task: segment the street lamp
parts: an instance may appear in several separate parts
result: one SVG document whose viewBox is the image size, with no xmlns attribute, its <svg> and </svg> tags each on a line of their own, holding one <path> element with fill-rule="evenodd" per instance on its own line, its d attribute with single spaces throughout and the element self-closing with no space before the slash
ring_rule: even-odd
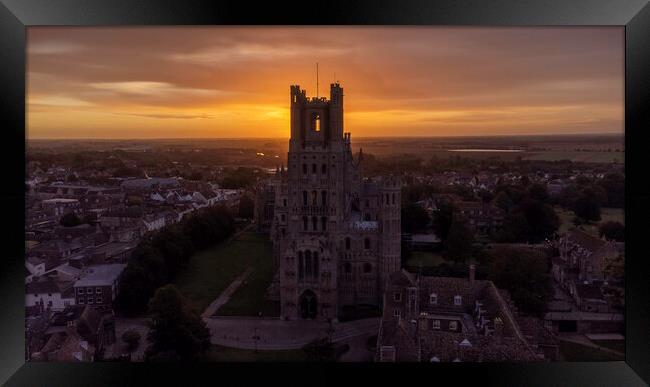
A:
<svg viewBox="0 0 650 387">
<path fill-rule="evenodd" d="M 255 344 L 255 348 L 254 352 L 257 353 L 258 351 L 258 341 L 259 341 L 261 337 L 258 334 L 258 328 L 255 328 L 255 333 L 252 338 L 253 339 Z"/>
</svg>

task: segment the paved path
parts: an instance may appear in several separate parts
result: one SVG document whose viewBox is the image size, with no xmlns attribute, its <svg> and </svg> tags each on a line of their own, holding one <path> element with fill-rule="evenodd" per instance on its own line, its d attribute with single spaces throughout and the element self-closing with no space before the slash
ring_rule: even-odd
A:
<svg viewBox="0 0 650 387">
<path fill-rule="evenodd" d="M 368 350 L 367 345 L 368 339 L 372 336 L 376 335 L 378 332 L 373 332 L 375 333 L 362 335 L 351 339 L 347 342 L 350 347 L 348 351 L 341 356 L 338 361 L 343 362 L 372 362 L 373 360 L 374 354 Z"/>
<path fill-rule="evenodd" d="M 598 345 L 587 338 L 583 335 L 579 334 L 563 334 L 558 337 L 561 341 L 571 342 L 577 344 L 583 345 L 588 347 L 595 348 L 602 351 L 610 353 L 614 355 L 624 357 L 625 355 L 624 353 L 608 348 Z"/>
<path fill-rule="evenodd" d="M 253 270 L 253 268 L 249 268 L 237 278 L 205 309 L 201 316 L 205 318 L 209 317 L 214 316 L 218 309 L 226 303 L 227 303 L 232 295 L 248 276 Z"/>
<path fill-rule="evenodd" d="M 299 321 L 285 321 L 275 318 L 237 317 L 218 317 L 204 318 L 211 333 L 211 343 L 224 346 L 246 349 L 253 349 L 268 350 L 298 349 L 318 338 L 324 338 L 328 337 L 329 324 L 324 322 L 297 320 Z M 332 342 L 341 343 L 359 336 L 377 334 L 379 327 L 379 318 L 373 318 L 341 323 L 333 323 Z M 257 341 L 252 337 L 258 336 Z"/>
</svg>

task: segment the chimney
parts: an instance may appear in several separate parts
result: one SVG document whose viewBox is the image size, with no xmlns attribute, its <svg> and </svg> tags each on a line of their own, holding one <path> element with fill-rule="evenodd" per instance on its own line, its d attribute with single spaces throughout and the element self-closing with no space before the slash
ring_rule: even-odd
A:
<svg viewBox="0 0 650 387">
<path fill-rule="evenodd" d="M 474 264 L 470 264 L 469 267 L 469 280 L 470 284 L 474 284 L 475 278 L 475 273 L 476 269 Z"/>
</svg>

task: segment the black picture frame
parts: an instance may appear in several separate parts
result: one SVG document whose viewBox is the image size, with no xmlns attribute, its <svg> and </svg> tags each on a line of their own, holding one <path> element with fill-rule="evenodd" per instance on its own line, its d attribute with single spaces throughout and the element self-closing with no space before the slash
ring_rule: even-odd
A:
<svg viewBox="0 0 650 387">
<path fill-rule="evenodd" d="M 2 303 L 0 358 L 0 380 L 11 386 L 42 385 L 85 386 L 89 385 L 224 384 L 250 385 L 254 379 L 264 383 L 294 384 L 383 383 L 451 383 L 461 385 L 470 382 L 482 385 L 557 386 L 639 386 L 650 382 L 650 268 L 644 249 L 643 238 L 650 230 L 650 180 L 644 166 L 649 162 L 644 133 L 650 129 L 650 7 L 647 0 L 540 0 L 534 1 L 514 0 L 428 1 L 424 0 L 296 2 L 191 1 L 147 0 L 79 1 L 71 0 L 0 0 L 0 123 L 4 161 L 0 198 L 4 204 L 3 261 L 0 284 Z M 24 223 L 25 177 L 24 168 L 26 121 L 25 110 L 26 26 L 193 25 L 348 25 L 583 26 L 625 26 L 625 63 L 626 229 L 626 362 L 574 363 L 540 363 L 372 364 L 224 364 L 220 363 L 170 364 L 97 363 L 77 364 L 24 362 Z"/>
</svg>

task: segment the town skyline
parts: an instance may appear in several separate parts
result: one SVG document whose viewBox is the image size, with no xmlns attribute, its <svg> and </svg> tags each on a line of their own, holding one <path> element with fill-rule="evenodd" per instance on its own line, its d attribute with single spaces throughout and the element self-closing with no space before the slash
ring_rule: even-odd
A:
<svg viewBox="0 0 650 387">
<path fill-rule="evenodd" d="M 311 96 L 316 94 L 316 61 L 319 65 L 319 95 L 325 95 L 335 75 L 352 93 L 346 100 L 346 124 L 358 138 L 399 137 L 464 137 L 623 133 L 623 30 L 619 28 L 370 28 L 227 27 L 211 28 L 83 28 L 38 27 L 28 29 L 27 139 L 87 139 L 262 138 L 285 139 L 289 137 L 289 110 L 287 106 L 287 84 L 300 84 Z"/>
</svg>

